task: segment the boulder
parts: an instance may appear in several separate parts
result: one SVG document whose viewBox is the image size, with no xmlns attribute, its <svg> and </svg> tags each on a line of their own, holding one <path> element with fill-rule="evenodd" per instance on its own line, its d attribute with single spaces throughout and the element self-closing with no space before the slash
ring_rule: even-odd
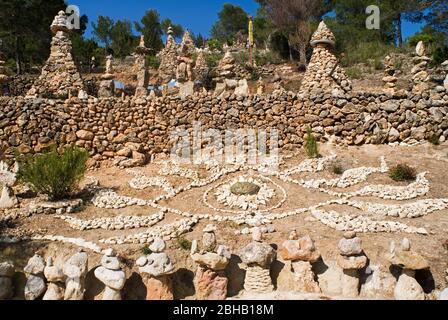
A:
<svg viewBox="0 0 448 320">
<path fill-rule="evenodd" d="M 270 266 L 276 257 L 276 253 L 274 249 L 269 245 L 264 243 L 258 242 L 251 242 L 241 251 L 240 256 L 243 262 L 247 265 L 257 265 L 266 268 Z"/>
</svg>

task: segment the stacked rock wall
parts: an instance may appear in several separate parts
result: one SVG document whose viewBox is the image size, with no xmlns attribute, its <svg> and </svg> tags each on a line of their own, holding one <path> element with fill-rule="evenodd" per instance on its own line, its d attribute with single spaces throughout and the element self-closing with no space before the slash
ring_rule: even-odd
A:
<svg viewBox="0 0 448 320">
<path fill-rule="evenodd" d="M 355 93 L 349 96 L 335 97 L 330 94 L 322 94 L 310 97 L 286 92 L 276 95 L 267 95 L 238 98 L 234 95 L 227 94 L 217 99 L 211 94 L 194 95 L 183 100 L 178 97 L 140 98 L 109 98 L 101 99 L 91 98 L 86 102 L 74 97 L 68 100 L 28 99 L 21 97 L 4 97 L 0 99 L 0 139 L 2 144 L 7 146 L 11 155 L 15 147 L 21 152 L 38 151 L 55 142 L 66 144 L 74 143 L 89 150 L 99 160 L 113 157 L 126 146 L 148 154 L 169 153 L 173 144 L 170 135 L 176 129 L 192 129 L 195 121 L 201 122 L 202 128 L 223 130 L 243 128 L 274 128 L 278 130 L 280 147 L 289 148 L 301 145 L 306 130 L 309 126 L 321 141 L 333 135 L 340 142 L 351 144 L 378 143 L 405 141 L 409 138 L 419 141 L 426 140 L 435 135 L 441 136 L 442 141 L 448 137 L 448 94 L 444 92 L 419 95 L 412 94 L 391 96 L 380 93 Z"/>
</svg>

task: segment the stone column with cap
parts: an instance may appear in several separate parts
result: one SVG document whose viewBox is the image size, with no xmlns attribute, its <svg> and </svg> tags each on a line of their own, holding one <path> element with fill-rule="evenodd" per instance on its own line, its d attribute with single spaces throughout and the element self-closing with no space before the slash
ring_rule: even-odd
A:
<svg viewBox="0 0 448 320">
<path fill-rule="evenodd" d="M 412 92 L 417 94 L 421 94 L 429 89 L 429 84 L 430 76 L 428 72 L 428 64 L 431 59 L 426 56 L 426 48 L 423 41 L 421 41 L 416 45 L 415 55 L 413 58 L 414 67 L 411 71 L 413 84 Z"/>
<path fill-rule="evenodd" d="M 106 98 L 113 97 L 115 93 L 115 87 L 113 65 L 113 56 L 109 54 L 106 58 L 106 68 L 105 75 L 104 73 L 101 77 L 102 81 L 101 80 L 98 92 L 98 96 L 101 97 Z"/>
<path fill-rule="evenodd" d="M 316 249 L 313 241 L 308 235 L 299 239 L 296 232 L 294 230 L 290 235 L 288 240 L 283 243 L 279 251 L 280 257 L 287 262 L 286 267 L 293 271 L 294 277 L 294 287 L 296 291 L 308 293 L 320 293 L 321 291 L 318 284 L 315 280 L 315 276 L 312 270 L 312 264 L 320 259 L 320 254 Z"/>
<path fill-rule="evenodd" d="M 177 45 L 173 36 L 173 30 L 170 25 L 167 32 L 168 36 L 167 37 L 167 41 L 165 47 L 159 54 L 160 59 L 160 63 L 158 71 L 158 76 L 159 80 L 162 84 L 166 84 L 170 81 L 176 77 L 177 61 Z"/>
<path fill-rule="evenodd" d="M 270 270 L 271 264 L 276 260 L 276 252 L 272 246 L 262 242 L 262 231 L 257 227 L 252 229 L 252 239 L 254 240 L 241 250 L 240 255 L 242 262 L 241 267 L 246 270 L 246 273 L 244 283 L 244 288 L 247 293 L 259 293 L 259 294 L 272 292 L 274 288 L 270 274 Z"/>
<path fill-rule="evenodd" d="M 191 252 L 191 256 L 193 260 L 198 266 L 194 280 L 194 284 L 196 291 L 196 300 L 225 300 L 227 297 L 227 289 L 228 279 L 225 274 L 225 269 L 230 261 L 231 255 L 227 247 L 222 245 L 218 246 L 215 233 L 216 227 L 212 225 L 208 225 L 203 229 L 203 233 L 200 252 L 198 252 L 198 247 L 197 240 L 193 241 Z"/>
<path fill-rule="evenodd" d="M 66 278 L 61 268 L 55 266 L 51 257 L 48 257 L 46 263 L 46 265 L 44 270 L 44 274 L 46 279 L 48 283 L 48 287 L 46 292 L 42 300 L 64 300 L 64 295 L 65 289 L 64 285 Z"/>
<path fill-rule="evenodd" d="M 35 300 L 41 298 L 44 294 L 47 288 L 44 275 L 45 261 L 40 255 L 36 254 L 30 258 L 27 264 L 24 269 L 27 279 L 24 291 L 24 295 L 26 300 Z"/>
<path fill-rule="evenodd" d="M 344 233 L 344 237 L 340 240 L 338 245 L 339 253 L 337 257 L 337 263 L 343 270 L 341 281 L 342 283 L 342 295 L 345 297 L 358 297 L 360 287 L 359 280 L 360 276 L 359 271 L 367 266 L 367 258 L 363 252 L 361 239 L 357 237 L 356 232 L 350 231 Z"/>
<path fill-rule="evenodd" d="M 395 287 L 394 294 L 396 300 L 425 300 L 425 296 L 424 291 L 420 284 L 415 280 L 415 272 L 418 270 L 424 270 L 429 269 L 429 265 L 426 259 L 425 259 L 419 254 L 411 250 L 411 246 L 410 242 L 407 238 L 403 238 L 400 249 L 396 249 L 394 244 L 392 245 L 389 253 L 388 259 L 391 264 L 402 269 L 402 273 L 399 278 Z"/>
<path fill-rule="evenodd" d="M 204 85 L 207 80 L 209 73 L 210 69 L 209 68 L 206 61 L 204 51 L 200 50 L 193 69 L 194 78 L 198 81 L 203 85 Z"/>
<path fill-rule="evenodd" d="M 13 282 L 12 280 L 15 273 L 15 269 L 13 264 L 10 262 L 3 262 L 1 263 L 0 264 L 0 300 L 9 299 L 13 297 L 14 293 L 13 286 Z"/>
<path fill-rule="evenodd" d="M 110 248 L 103 251 L 104 255 L 101 260 L 101 266 L 95 269 L 94 273 L 95 277 L 99 280 L 105 285 L 105 289 L 103 293 L 102 300 L 122 300 L 121 291 L 124 287 L 126 280 L 126 273 L 122 270 L 120 261 L 113 249 Z"/>
<path fill-rule="evenodd" d="M 145 46 L 144 36 L 142 35 L 140 39 L 140 43 L 135 52 L 136 57 L 135 60 L 135 65 L 137 73 L 137 85 L 136 89 L 135 96 L 147 96 L 148 92 L 147 87 L 148 89 L 149 78 L 147 61 L 146 56 L 151 50 Z"/>
<path fill-rule="evenodd" d="M 172 278 L 171 280 L 171 275 L 174 271 L 175 267 L 168 255 L 164 252 L 166 248 L 166 244 L 164 240 L 157 237 L 149 247 L 152 253 L 148 255 L 140 257 L 136 262 L 136 264 L 139 268 L 140 273 L 147 275 L 146 284 L 147 294 L 146 300 L 174 300 Z"/>
<path fill-rule="evenodd" d="M 83 300 L 85 291 L 85 280 L 88 270 L 88 256 L 86 252 L 80 251 L 74 255 L 65 262 L 63 266 L 63 272 L 66 276 L 66 287 L 64 295 L 64 300 Z"/>
<path fill-rule="evenodd" d="M 388 93 L 393 95 L 395 93 L 397 80 L 398 80 L 395 75 L 396 69 L 395 71 L 394 63 L 390 55 L 387 55 L 384 59 L 384 76 L 382 80 L 384 83 L 384 92 Z"/>
</svg>

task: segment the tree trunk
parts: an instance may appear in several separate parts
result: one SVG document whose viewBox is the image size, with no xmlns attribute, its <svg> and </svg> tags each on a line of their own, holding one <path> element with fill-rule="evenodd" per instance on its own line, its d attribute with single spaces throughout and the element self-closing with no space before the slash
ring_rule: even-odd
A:
<svg viewBox="0 0 448 320">
<path fill-rule="evenodd" d="M 292 63 L 293 59 L 292 48 L 290 40 L 288 38 L 288 44 L 289 52 L 290 60 Z"/>
<path fill-rule="evenodd" d="M 397 17 L 397 33 L 398 43 L 399 47 L 402 47 L 403 43 L 402 25 L 402 17 L 400 12 Z"/>
<path fill-rule="evenodd" d="M 20 40 L 18 36 L 15 36 L 15 56 L 16 64 L 17 74 L 21 74 L 22 72 L 22 66 L 20 48 Z"/>
</svg>

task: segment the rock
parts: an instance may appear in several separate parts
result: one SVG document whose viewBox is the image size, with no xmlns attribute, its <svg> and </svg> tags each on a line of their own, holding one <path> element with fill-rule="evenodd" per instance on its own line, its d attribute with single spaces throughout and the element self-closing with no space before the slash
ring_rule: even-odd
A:
<svg viewBox="0 0 448 320">
<path fill-rule="evenodd" d="M 443 84 L 445 89 L 448 91 L 448 74 L 445 79 Z"/>
<path fill-rule="evenodd" d="M 251 242 L 241 251 L 240 256 L 243 262 L 248 265 L 257 265 L 264 268 L 268 268 L 276 258 L 276 253 L 274 249 L 269 245 L 259 242 Z"/>
<path fill-rule="evenodd" d="M 410 242 L 408 238 L 403 238 L 402 242 L 401 243 L 401 250 L 404 251 L 409 251 L 411 250 L 411 246 Z"/>
<path fill-rule="evenodd" d="M 314 279 L 314 273 L 311 266 L 310 262 L 304 261 L 297 261 L 292 263 L 292 268 L 294 272 L 294 286 L 295 290 L 299 292 L 314 293 L 320 293 L 321 291 L 318 284 Z"/>
<path fill-rule="evenodd" d="M 425 300 L 425 297 L 423 289 L 413 277 L 403 273 L 399 278 L 394 291 L 394 296 L 396 300 Z"/>
<path fill-rule="evenodd" d="M 192 81 L 188 81 L 179 85 L 179 96 L 182 98 L 180 99 L 185 99 L 186 97 L 191 96 L 194 94 L 194 82 Z"/>
<path fill-rule="evenodd" d="M 208 232 L 204 230 L 202 238 L 202 250 L 206 252 L 213 252 L 216 248 L 217 243 L 216 238 L 214 231 Z"/>
<path fill-rule="evenodd" d="M 444 301 L 448 300 L 448 288 L 444 289 L 440 294 L 438 300 L 446 300 Z"/>
<path fill-rule="evenodd" d="M 101 264 L 103 267 L 113 271 L 120 270 L 120 262 L 118 258 L 116 257 L 103 256 L 101 260 Z"/>
<path fill-rule="evenodd" d="M 155 253 L 159 253 L 163 252 L 166 248 L 166 245 L 164 240 L 160 238 L 155 238 L 153 242 L 149 247 L 150 250 Z"/>
<path fill-rule="evenodd" d="M 367 264 L 367 257 L 363 255 L 361 256 L 346 256 L 338 255 L 336 260 L 338 264 L 342 269 L 347 270 L 356 270 L 363 269 Z"/>
<path fill-rule="evenodd" d="M 373 298 L 383 299 L 387 297 L 394 297 L 394 289 L 397 281 L 393 275 L 389 272 L 382 271 L 379 267 L 375 266 L 369 265 L 366 270 L 367 278 L 361 288 L 361 295 L 366 297 Z"/>
<path fill-rule="evenodd" d="M 174 266 L 171 262 L 167 254 L 165 253 L 152 253 L 147 256 L 147 264 L 139 268 L 139 272 L 149 274 L 150 276 L 157 277 L 164 275 L 170 274 L 174 270 Z"/>
<path fill-rule="evenodd" d="M 15 269 L 13 264 L 9 262 L 4 262 L 0 263 L 0 277 L 13 277 L 15 273 Z"/>
<path fill-rule="evenodd" d="M 83 91 L 85 90 L 80 90 L 78 94 L 78 98 L 81 100 L 86 100 L 88 99 L 88 95 L 87 92 Z"/>
<path fill-rule="evenodd" d="M 156 278 L 150 277 L 146 282 L 147 293 L 146 300 L 173 300 L 174 298 L 172 285 L 172 281 L 170 276 L 161 276 Z"/>
<path fill-rule="evenodd" d="M 64 298 L 64 294 L 65 290 L 63 284 L 61 283 L 56 283 L 50 282 L 46 291 L 45 295 L 43 296 L 42 300 L 52 300 L 54 301 L 59 300 L 63 300 Z"/>
<path fill-rule="evenodd" d="M 55 266 L 54 267 L 51 261 L 51 263 L 47 261 L 47 264 L 44 270 L 44 275 L 48 282 L 64 282 L 66 278 L 66 277 L 61 269 Z"/>
<path fill-rule="evenodd" d="M 359 294 L 359 277 L 358 270 L 354 269 L 344 269 L 343 272 L 341 279 L 342 289 L 342 295 L 345 297 L 357 297 Z"/>
<path fill-rule="evenodd" d="M 423 57 L 426 53 L 426 49 L 423 41 L 419 41 L 416 47 L 416 54 L 421 57 L 422 55 Z"/>
<path fill-rule="evenodd" d="M 2 193 L 0 199 L 0 209 L 7 209 L 15 207 L 17 204 L 17 199 L 14 195 L 11 188 L 8 186 L 3 186 Z"/>
<path fill-rule="evenodd" d="M 324 271 L 323 273 L 318 274 L 318 280 L 319 286 L 324 294 L 331 296 L 338 296 L 342 295 L 342 282 L 343 270 L 335 263 L 331 261 L 325 261 L 325 263 L 328 267 Z"/>
<path fill-rule="evenodd" d="M 87 275 L 88 258 L 87 254 L 84 252 L 79 252 L 71 257 L 70 259 L 66 261 L 63 267 L 63 271 L 65 275 L 69 278 L 80 278 L 85 277 L 86 273 Z"/>
<path fill-rule="evenodd" d="M 13 278 L 0 276 L 0 300 L 8 299 L 12 298 L 13 294 L 13 290 L 12 279 Z"/>
<path fill-rule="evenodd" d="M 35 275 L 39 275 L 43 273 L 45 268 L 45 262 L 43 258 L 39 255 L 35 254 L 32 258 L 29 259 L 27 264 L 24 269 L 24 272 L 28 274 Z"/>
<path fill-rule="evenodd" d="M 80 130 L 76 132 L 76 136 L 80 139 L 84 140 L 89 141 L 93 140 L 94 136 L 95 135 L 91 132 L 86 130 Z"/>
<path fill-rule="evenodd" d="M 399 108 L 399 104 L 396 103 L 392 101 L 388 101 L 381 104 L 381 109 L 391 113 L 397 111 Z"/>
<path fill-rule="evenodd" d="M 231 253 L 228 247 L 224 245 L 219 245 L 217 249 L 217 253 L 218 255 L 226 258 L 230 260 L 231 258 Z"/>
<path fill-rule="evenodd" d="M 136 265 L 140 267 L 142 267 L 147 264 L 148 261 L 146 257 L 143 256 L 139 258 L 136 261 Z"/>
<path fill-rule="evenodd" d="M 255 227 L 251 229 L 252 235 L 252 240 L 256 242 L 261 242 L 262 240 L 263 235 L 261 229 L 259 227 Z"/>
<path fill-rule="evenodd" d="M 312 263 L 317 261 L 320 257 L 319 253 L 316 249 L 312 240 L 308 235 L 304 237 L 297 240 L 288 240 L 283 243 L 279 251 L 280 256 L 285 260 L 297 261 L 296 260 L 308 261 Z"/>
<path fill-rule="evenodd" d="M 245 79 L 238 81 L 238 86 L 239 87 L 235 88 L 234 94 L 238 97 L 245 97 L 249 96 L 249 89 L 248 84 L 246 79 Z"/>
<path fill-rule="evenodd" d="M 142 165 L 146 164 L 146 157 L 145 155 L 141 153 L 136 151 L 132 151 L 132 155 L 133 163 L 135 166 L 142 166 Z"/>
<path fill-rule="evenodd" d="M 120 290 L 115 290 L 112 288 L 106 286 L 104 291 L 103 293 L 102 300 L 105 301 L 111 301 L 122 300 L 121 294 Z"/>
<path fill-rule="evenodd" d="M 395 253 L 389 258 L 389 262 L 394 265 L 396 265 L 404 269 L 417 270 L 429 269 L 429 264 L 426 259 L 425 259 L 420 255 L 412 251 L 395 250 Z"/>
<path fill-rule="evenodd" d="M 47 289 L 46 284 L 42 276 L 38 276 L 33 274 L 30 274 L 27 279 L 27 282 L 26 282 L 24 295 L 26 300 L 35 300 L 39 298 L 45 293 L 46 289 Z"/>
<path fill-rule="evenodd" d="M 118 291 L 123 289 L 124 286 L 126 281 L 126 274 L 122 271 L 121 270 L 117 271 L 107 269 L 104 267 L 98 267 L 94 272 L 96 278 L 102 282 L 106 286 Z"/>
<path fill-rule="evenodd" d="M 197 253 L 192 255 L 192 257 L 193 261 L 201 266 L 205 266 L 213 270 L 219 271 L 220 270 L 224 270 L 230 261 L 226 258 L 215 253 L 209 252 L 203 254 L 199 254 Z"/>
<path fill-rule="evenodd" d="M 260 191 L 260 187 L 256 184 L 249 182 L 238 182 L 232 185 L 230 190 L 233 194 L 238 195 L 256 195 Z"/>
<path fill-rule="evenodd" d="M 360 238 L 358 237 L 354 237 L 356 238 L 348 239 L 344 238 L 339 241 L 338 247 L 341 255 L 348 256 L 361 254 L 363 252 L 362 247 L 362 242 Z"/>
<path fill-rule="evenodd" d="M 194 280 L 194 284 L 196 292 L 196 300 L 225 300 L 227 297 L 227 289 L 228 279 L 222 274 L 218 272 L 205 268 L 198 267 Z"/>
</svg>

